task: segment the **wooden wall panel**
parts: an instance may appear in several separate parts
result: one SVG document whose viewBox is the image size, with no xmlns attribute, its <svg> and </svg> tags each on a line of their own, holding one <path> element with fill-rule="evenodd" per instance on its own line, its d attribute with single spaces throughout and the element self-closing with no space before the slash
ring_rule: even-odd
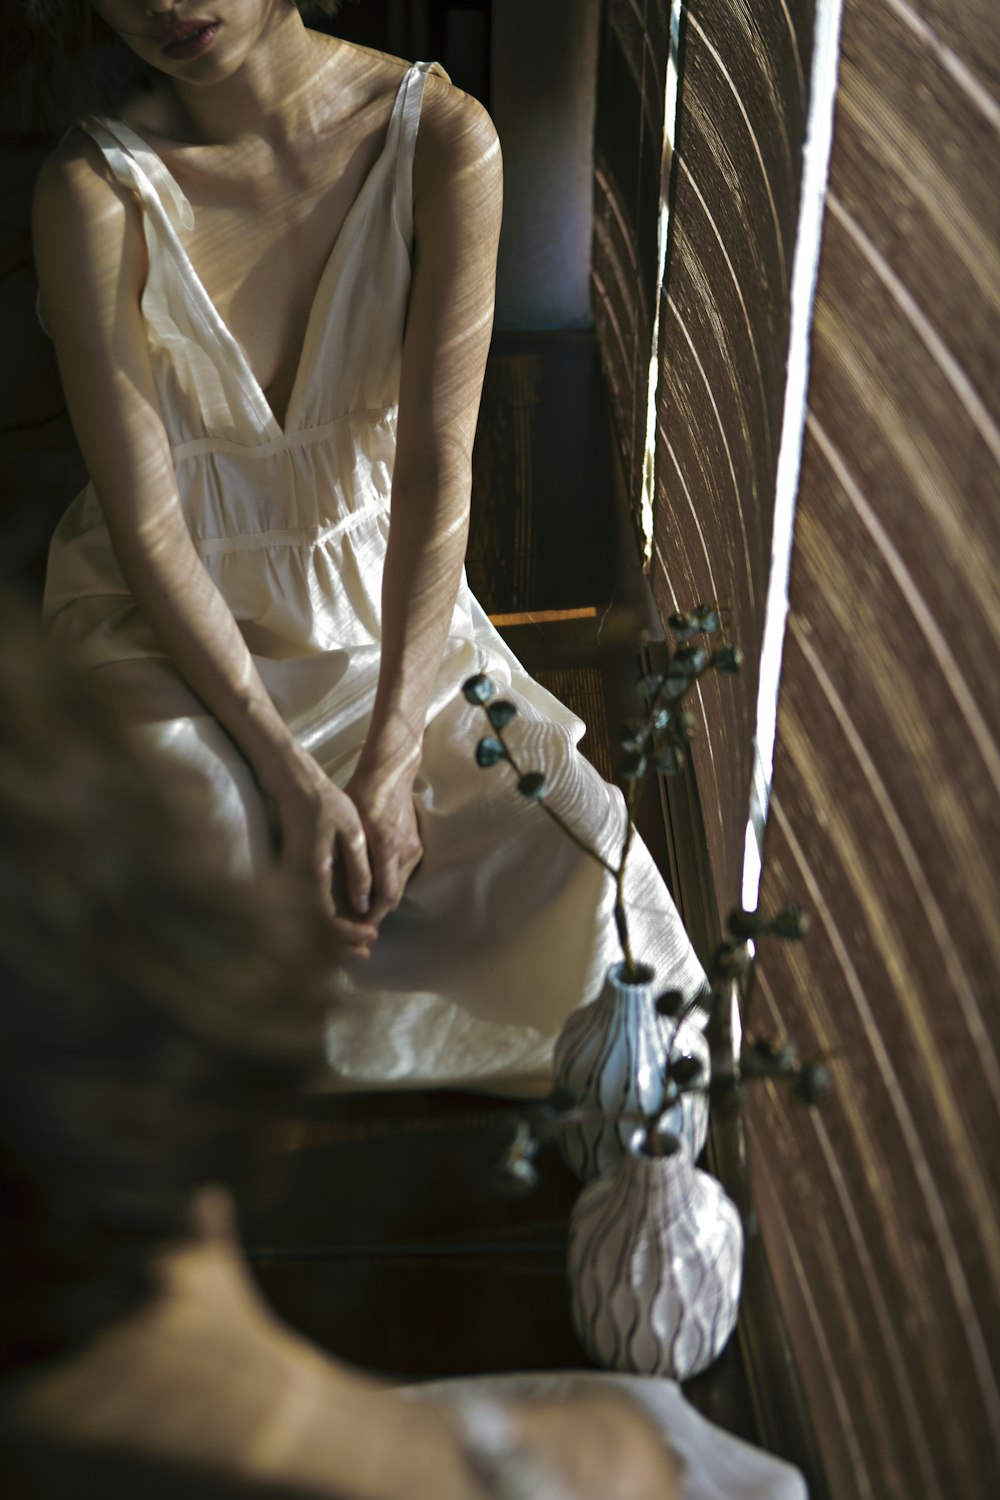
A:
<svg viewBox="0 0 1000 1500">
<path fill-rule="evenodd" d="M 629 494 L 637 506 L 642 487 L 649 369 L 659 268 L 658 241 L 664 118 L 664 84 L 669 46 L 669 0 L 605 0 L 599 51 L 594 153 L 595 193 L 592 277 L 594 322 Z"/>
<path fill-rule="evenodd" d="M 726 603 L 747 664 L 740 680 L 708 681 L 703 688 L 695 761 L 718 900 L 723 910 L 737 901 L 748 805 L 759 654 L 770 560 L 773 501 L 788 342 L 789 284 L 795 241 L 811 47 L 812 0 L 780 0 L 752 7 L 743 0 L 690 0 L 682 50 L 681 99 L 672 187 L 670 248 L 660 310 L 660 367 L 652 585 L 661 616 L 709 597 Z"/>
<path fill-rule="evenodd" d="M 793 1111 L 783 1097 L 756 1093 L 749 1105 L 750 1144 L 762 1230 L 834 1494 L 874 1500 L 985 1500 L 1000 1493 L 1000 1180 L 996 1152 L 1000 1114 L 1000 714 L 997 565 L 1000 548 L 1000 228 L 997 27 L 980 4 L 952 7 L 938 0 L 846 0 L 833 153 L 812 345 L 812 366 L 763 892 L 765 906 L 799 898 L 815 915 L 808 943 L 766 956 L 754 1020 L 833 1056 L 834 1093 L 817 1116 Z"/>
</svg>

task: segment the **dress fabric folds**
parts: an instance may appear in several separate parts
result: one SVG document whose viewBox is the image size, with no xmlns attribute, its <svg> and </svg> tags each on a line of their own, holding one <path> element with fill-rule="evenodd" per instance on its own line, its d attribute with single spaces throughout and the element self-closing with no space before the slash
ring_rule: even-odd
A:
<svg viewBox="0 0 1000 1500">
<path fill-rule="evenodd" d="M 142 302 L 154 376 L 189 531 L 203 563 L 233 612 L 270 695 L 296 738 L 339 785 L 347 782 L 365 740 L 380 660 L 382 571 L 388 536 L 402 340 L 411 273 L 413 157 L 425 81 L 434 64 L 417 63 L 402 78 L 383 149 L 344 222 L 318 285 L 284 428 L 276 420 L 241 348 L 213 306 L 183 247 L 193 214 L 172 175 L 142 138 L 115 119 L 89 117 L 83 122 L 115 178 L 135 194 L 142 210 L 150 265 Z M 465 677 L 487 671 L 520 711 L 511 733 L 523 765 L 546 771 L 553 805 L 605 855 L 619 847 L 625 804 L 576 751 L 583 724 L 523 671 L 470 593 L 463 577 L 426 722 L 424 752 L 414 794 L 425 856 L 398 910 L 385 920 L 370 961 L 350 966 L 329 1035 L 330 1087 L 464 1086 L 532 1093 L 548 1088 L 553 1041 L 566 1014 L 599 992 L 604 970 L 617 957 L 610 879 L 517 792 L 509 766 L 480 771 L 472 755 L 485 721 L 460 695 Z M 273 857 L 267 815 L 253 776 L 238 750 L 173 668 L 137 609 L 116 563 L 97 495 L 89 485 L 62 519 L 50 555 L 44 610 L 51 630 L 112 684 L 127 703 L 139 737 L 200 771 L 211 782 L 216 821 L 240 871 L 260 869 Z M 704 976 L 648 851 L 635 844 L 627 889 L 637 954 L 655 967 L 663 984 L 694 994 Z"/>
</svg>

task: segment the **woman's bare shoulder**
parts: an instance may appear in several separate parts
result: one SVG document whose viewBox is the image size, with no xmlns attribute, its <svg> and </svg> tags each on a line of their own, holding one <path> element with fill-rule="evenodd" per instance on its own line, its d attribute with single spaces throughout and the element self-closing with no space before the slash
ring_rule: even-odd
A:
<svg viewBox="0 0 1000 1500">
<path fill-rule="evenodd" d="M 93 140 L 81 127 L 74 127 L 44 161 L 35 184 L 33 210 L 36 233 L 41 229 L 60 234 L 106 235 L 116 228 L 120 237 L 131 218 L 136 218 L 134 199 L 109 173 L 103 155 Z"/>
<path fill-rule="evenodd" d="M 44 161 L 36 181 L 32 207 L 32 228 L 36 268 L 47 306 L 56 281 L 71 283 L 78 288 L 105 291 L 128 276 L 138 289 L 145 276 L 145 247 L 138 204 L 132 194 L 110 175 L 101 151 L 84 131 L 75 127 Z"/>
<path fill-rule="evenodd" d="M 421 132 L 431 134 L 444 140 L 457 137 L 471 137 L 480 148 L 493 147 L 497 144 L 497 133 L 487 109 L 481 102 L 452 83 L 442 71 L 428 74 L 421 113 Z"/>
<path fill-rule="evenodd" d="M 338 79 L 341 87 L 359 86 L 374 96 L 382 92 L 394 94 L 411 65 L 406 60 L 381 51 L 321 33 L 313 33 L 313 40 L 320 53 L 336 64 Z"/>
<path fill-rule="evenodd" d="M 427 80 L 422 106 L 415 160 L 415 183 L 418 195 L 422 187 L 441 175 L 450 176 L 471 170 L 478 178 L 478 186 L 492 191 L 499 188 L 502 172 L 500 144 L 494 124 L 486 108 L 476 99 L 451 83 L 443 74 L 431 73 Z"/>
</svg>

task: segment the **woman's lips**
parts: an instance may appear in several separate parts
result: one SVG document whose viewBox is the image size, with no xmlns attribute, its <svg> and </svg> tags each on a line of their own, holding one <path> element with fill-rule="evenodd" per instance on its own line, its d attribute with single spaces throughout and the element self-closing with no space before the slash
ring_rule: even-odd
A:
<svg viewBox="0 0 1000 1500">
<path fill-rule="evenodd" d="M 219 25 L 218 21 L 200 20 L 193 20 L 184 24 L 161 49 L 166 56 L 175 60 L 185 60 L 198 56 L 212 45 L 218 33 Z"/>
</svg>

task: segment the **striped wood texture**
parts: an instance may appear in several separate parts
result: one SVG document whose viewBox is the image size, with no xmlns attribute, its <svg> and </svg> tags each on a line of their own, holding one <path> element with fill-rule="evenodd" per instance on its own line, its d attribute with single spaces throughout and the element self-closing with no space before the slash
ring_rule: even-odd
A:
<svg viewBox="0 0 1000 1500">
<path fill-rule="evenodd" d="M 644 462 L 648 383 L 658 276 L 658 244 L 664 117 L 664 85 L 669 47 L 669 0 L 605 0 L 599 50 L 594 152 L 595 187 L 592 274 L 594 320 L 629 494 L 638 504 Z"/>
<path fill-rule="evenodd" d="M 749 1110 L 750 1154 L 763 1233 L 834 1495 L 866 1500 L 985 1500 L 1000 1494 L 1000 1219 L 997 1144 L 1000 1121 L 1000 817 L 997 554 L 1000 541 L 1000 262 L 998 13 L 989 0 L 846 0 L 833 155 L 812 347 L 812 371 L 764 882 L 765 905 L 800 898 L 815 914 L 806 945 L 765 955 L 754 1023 L 790 1032 L 804 1048 L 834 1052 L 834 1096 L 808 1119 L 777 1096 L 755 1094 Z"/>
<path fill-rule="evenodd" d="M 746 654 L 746 667 L 739 680 L 706 678 L 693 707 L 703 720 L 693 751 L 717 898 L 723 912 L 737 901 L 750 778 L 759 655 L 770 557 L 774 483 L 780 434 L 788 330 L 790 273 L 794 251 L 811 48 L 812 0 L 774 0 L 752 7 L 744 0 L 690 0 L 683 36 L 680 107 L 672 180 L 671 237 L 661 298 L 655 516 L 652 585 L 661 616 L 704 599 L 720 600 L 731 610 L 734 636 Z"/>
</svg>

